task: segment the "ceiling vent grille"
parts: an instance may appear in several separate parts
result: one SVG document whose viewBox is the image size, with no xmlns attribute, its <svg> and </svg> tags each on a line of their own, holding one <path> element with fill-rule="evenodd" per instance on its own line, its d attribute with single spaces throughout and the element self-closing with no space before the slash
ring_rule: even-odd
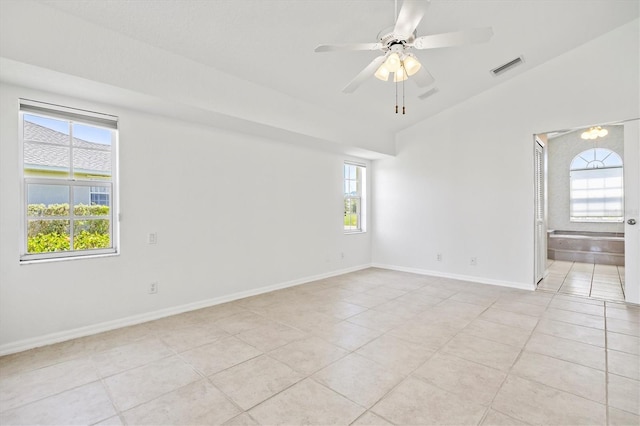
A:
<svg viewBox="0 0 640 426">
<path fill-rule="evenodd" d="M 490 71 L 493 76 L 497 76 L 504 73 L 512 68 L 521 64 L 525 61 L 524 60 L 522 56 L 520 56 L 506 63 L 495 68 Z"/>
</svg>

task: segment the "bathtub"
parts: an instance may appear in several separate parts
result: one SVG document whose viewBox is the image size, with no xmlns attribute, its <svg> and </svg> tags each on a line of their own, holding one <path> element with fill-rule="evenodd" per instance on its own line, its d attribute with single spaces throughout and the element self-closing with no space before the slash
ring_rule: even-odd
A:
<svg viewBox="0 0 640 426">
<path fill-rule="evenodd" d="M 547 234 L 547 240 L 548 258 L 554 260 L 560 260 L 602 264 L 624 266 L 624 233 L 569 231 L 550 230 Z"/>
</svg>

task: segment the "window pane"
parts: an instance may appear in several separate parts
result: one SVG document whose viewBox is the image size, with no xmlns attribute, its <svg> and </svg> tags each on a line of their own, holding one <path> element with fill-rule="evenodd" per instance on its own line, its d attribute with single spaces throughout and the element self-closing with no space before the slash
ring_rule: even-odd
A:
<svg viewBox="0 0 640 426">
<path fill-rule="evenodd" d="M 78 186 L 74 188 L 74 216 L 108 216 L 110 208 L 110 195 L 108 187 L 100 187 Z"/>
<path fill-rule="evenodd" d="M 80 250 L 106 248 L 111 246 L 110 240 L 109 223 L 109 219 L 96 219 L 92 220 L 74 220 L 74 250 Z"/>
<path fill-rule="evenodd" d="M 65 185 L 27 184 L 27 201 L 28 205 L 27 212 L 28 216 L 69 216 L 69 186 Z"/>
<path fill-rule="evenodd" d="M 70 237 L 69 233 L 70 227 L 70 220 L 28 220 L 27 245 L 27 252 L 31 254 L 36 253 L 67 251 L 70 249 Z"/>
<path fill-rule="evenodd" d="M 92 149 L 74 148 L 73 151 L 73 157 L 74 177 L 81 179 L 99 179 L 110 178 L 112 173 L 111 154 L 109 151 L 104 151 Z"/>
<path fill-rule="evenodd" d="M 68 177 L 70 168 L 70 148 L 68 122 L 25 114 L 23 123 L 24 143 L 23 148 L 24 168 L 26 176 L 54 177 Z"/>
</svg>

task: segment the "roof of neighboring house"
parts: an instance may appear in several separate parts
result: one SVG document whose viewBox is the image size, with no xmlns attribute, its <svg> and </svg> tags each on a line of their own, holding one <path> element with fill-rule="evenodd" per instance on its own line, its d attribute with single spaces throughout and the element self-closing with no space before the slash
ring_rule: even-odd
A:
<svg viewBox="0 0 640 426">
<path fill-rule="evenodd" d="M 29 121 L 24 120 L 24 165 L 29 169 L 52 170 L 69 170 L 70 164 L 69 135 L 54 130 Z M 74 170 L 90 174 L 111 174 L 111 146 L 92 142 L 74 137 L 72 142 L 73 146 L 73 162 Z"/>
</svg>

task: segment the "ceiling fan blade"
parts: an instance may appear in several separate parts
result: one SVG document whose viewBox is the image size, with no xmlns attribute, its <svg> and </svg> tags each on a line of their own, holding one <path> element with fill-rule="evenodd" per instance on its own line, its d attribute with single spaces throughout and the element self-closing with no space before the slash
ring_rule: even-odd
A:
<svg viewBox="0 0 640 426">
<path fill-rule="evenodd" d="M 405 0 L 398 15 L 398 17 L 394 29 L 394 33 L 398 36 L 407 38 L 412 35 L 421 21 L 428 5 L 429 5 L 429 1 L 421 0 Z"/>
<path fill-rule="evenodd" d="M 433 95 L 438 92 L 438 88 L 436 87 L 434 87 L 417 97 L 421 100 L 423 100 Z"/>
<path fill-rule="evenodd" d="M 430 85 L 436 82 L 434 78 L 424 66 L 421 66 L 419 70 L 416 73 L 409 77 L 411 79 L 420 87 L 425 87 Z"/>
<path fill-rule="evenodd" d="M 320 45 L 315 48 L 315 52 L 325 52 L 348 51 L 363 51 L 378 50 L 382 48 L 382 43 L 354 43 L 352 44 L 347 44 L 325 45 Z"/>
<path fill-rule="evenodd" d="M 490 26 L 485 28 L 479 28 L 455 32 L 446 33 L 417 37 L 413 43 L 413 47 L 420 50 L 425 49 L 430 49 L 457 46 L 467 44 L 486 42 L 490 40 L 494 32 Z"/>
<path fill-rule="evenodd" d="M 352 93 L 368 78 L 374 75 L 377 70 L 384 61 L 386 59 L 386 55 L 382 55 L 377 57 L 365 68 L 341 91 L 344 93 Z"/>
</svg>

